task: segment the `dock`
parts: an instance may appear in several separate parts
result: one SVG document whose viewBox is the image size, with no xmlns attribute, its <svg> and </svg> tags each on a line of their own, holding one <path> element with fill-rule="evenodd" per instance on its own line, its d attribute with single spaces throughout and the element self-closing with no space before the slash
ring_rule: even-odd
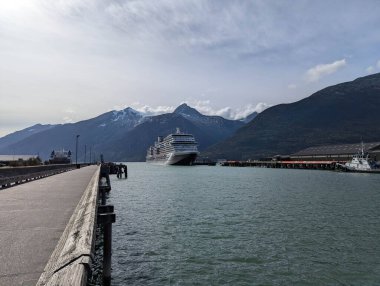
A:
<svg viewBox="0 0 380 286">
<path fill-rule="evenodd" d="M 343 161 L 292 161 L 288 160 L 278 161 L 260 161 L 227 161 L 222 163 L 222 166 L 235 167 L 251 167 L 272 168 L 295 169 L 304 169 L 325 170 L 336 170 L 336 163 L 346 163 Z"/>
<path fill-rule="evenodd" d="M 85 285 L 88 266 L 92 257 L 93 242 L 95 238 L 95 228 L 97 215 L 98 189 L 100 170 L 100 166 L 90 166 L 68 171 L 51 176 L 31 181 L 0 190 L 0 285 Z"/>
</svg>

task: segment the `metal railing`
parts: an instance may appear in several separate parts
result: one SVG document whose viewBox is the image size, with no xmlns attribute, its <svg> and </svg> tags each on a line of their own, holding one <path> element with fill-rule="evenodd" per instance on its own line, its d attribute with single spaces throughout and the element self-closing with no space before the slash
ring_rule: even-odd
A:
<svg viewBox="0 0 380 286">
<path fill-rule="evenodd" d="M 6 188 L 23 183 L 42 178 L 60 173 L 77 168 L 76 166 L 71 164 L 64 165 L 49 165 L 26 167 L 0 168 L 0 189 Z"/>
</svg>

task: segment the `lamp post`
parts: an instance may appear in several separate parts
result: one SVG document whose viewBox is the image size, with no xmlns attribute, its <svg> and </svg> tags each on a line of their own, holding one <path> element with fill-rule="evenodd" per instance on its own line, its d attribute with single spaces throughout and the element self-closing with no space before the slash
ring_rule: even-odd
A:
<svg viewBox="0 0 380 286">
<path fill-rule="evenodd" d="M 87 148 L 87 145 L 85 145 L 85 149 L 84 162 L 86 164 Z"/>
<path fill-rule="evenodd" d="M 78 156 L 77 157 L 78 154 L 78 140 L 80 136 L 81 135 L 76 135 L 76 165 L 78 169 L 78 160 L 77 162 Z"/>
</svg>

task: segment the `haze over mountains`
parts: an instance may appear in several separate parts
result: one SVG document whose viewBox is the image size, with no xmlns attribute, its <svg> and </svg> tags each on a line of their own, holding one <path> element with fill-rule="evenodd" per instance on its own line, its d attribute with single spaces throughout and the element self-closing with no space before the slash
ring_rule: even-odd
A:
<svg viewBox="0 0 380 286">
<path fill-rule="evenodd" d="M 367 142 L 380 141 L 380 74 L 376 74 L 328 87 L 302 100 L 289 104 L 281 104 L 267 109 L 259 114 L 253 113 L 243 120 L 228 120 L 218 116 L 206 116 L 185 104 L 180 105 L 174 112 L 155 116 L 147 116 L 130 108 L 119 111 L 108 112 L 91 119 L 71 124 L 55 125 L 36 125 L 0 138 L 0 154 L 39 154 L 43 159 L 47 159 L 51 151 L 64 148 L 75 151 L 75 135 L 80 134 L 78 157 L 80 161 L 84 160 L 84 145 L 87 145 L 87 162 L 89 158 L 89 149 L 98 155 L 102 152 L 107 160 L 120 161 L 144 161 L 146 149 L 156 140 L 157 136 L 165 136 L 174 132 L 178 126 L 182 131 L 193 134 L 198 142 L 201 155 L 213 158 L 238 159 L 260 158 L 280 154 L 284 155 L 293 153 L 308 147 L 329 144 Z"/>
</svg>

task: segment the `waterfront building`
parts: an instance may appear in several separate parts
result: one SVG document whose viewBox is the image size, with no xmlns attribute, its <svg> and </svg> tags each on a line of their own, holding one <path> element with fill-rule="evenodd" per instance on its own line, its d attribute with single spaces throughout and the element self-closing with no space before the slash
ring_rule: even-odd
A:
<svg viewBox="0 0 380 286">
<path fill-rule="evenodd" d="M 314 160 L 323 161 L 346 161 L 351 160 L 354 155 L 358 153 L 362 146 L 362 143 L 358 143 L 354 144 L 329 145 L 310 147 L 302 150 L 290 155 L 290 159 L 293 160 L 316 161 Z M 364 148 L 364 152 L 369 154 L 369 158 L 375 161 L 380 161 L 380 142 L 372 142 L 370 143 L 363 143 Z"/>
</svg>

